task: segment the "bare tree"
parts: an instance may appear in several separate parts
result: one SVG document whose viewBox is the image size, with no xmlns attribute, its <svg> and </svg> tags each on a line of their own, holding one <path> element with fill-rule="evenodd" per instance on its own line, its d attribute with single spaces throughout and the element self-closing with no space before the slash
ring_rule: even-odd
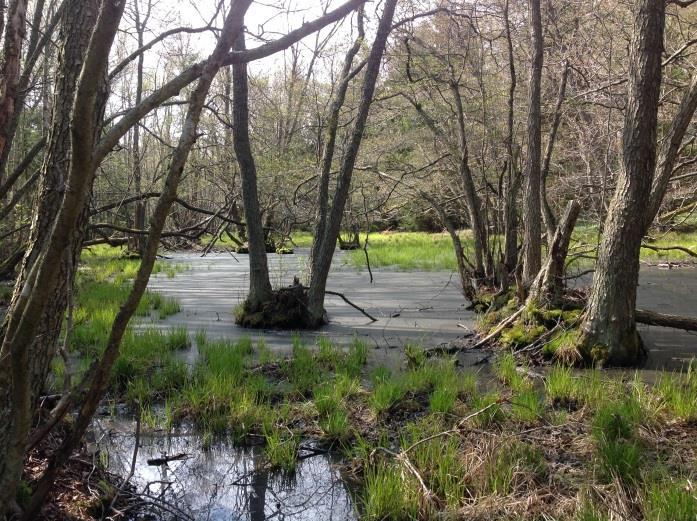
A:
<svg viewBox="0 0 697 521">
<path fill-rule="evenodd" d="M 313 238 L 320 244 L 312 261 L 307 307 L 309 314 L 309 323 L 317 325 L 324 321 L 324 302 L 327 280 L 335 248 L 350 187 L 353 171 L 362 139 L 376 84 L 385 47 L 390 33 L 397 0 L 386 0 L 375 38 L 365 68 L 360 101 L 349 141 L 344 152 L 338 176 L 337 185 L 328 214 L 327 224 L 323 235 Z"/>
</svg>

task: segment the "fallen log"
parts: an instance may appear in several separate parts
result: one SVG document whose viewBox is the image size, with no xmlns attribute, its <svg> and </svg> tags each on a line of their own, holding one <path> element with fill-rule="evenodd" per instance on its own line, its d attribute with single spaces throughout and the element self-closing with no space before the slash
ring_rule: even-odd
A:
<svg viewBox="0 0 697 521">
<path fill-rule="evenodd" d="M 168 455 L 164 454 L 159 458 L 152 458 L 147 460 L 147 464 L 151 466 L 161 466 L 173 461 L 178 461 L 183 460 L 189 458 L 189 455 L 185 453 L 180 453 L 173 455 Z"/>
<path fill-rule="evenodd" d="M 635 318 L 636 322 L 648 325 L 652 325 L 666 327 L 688 331 L 697 331 L 697 318 L 658 313 L 652 311 L 636 309 L 635 314 Z"/>
</svg>

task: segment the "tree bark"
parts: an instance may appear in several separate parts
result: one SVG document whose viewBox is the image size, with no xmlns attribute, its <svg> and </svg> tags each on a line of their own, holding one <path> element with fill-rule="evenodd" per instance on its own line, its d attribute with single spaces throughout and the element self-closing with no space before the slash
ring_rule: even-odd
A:
<svg viewBox="0 0 697 521">
<path fill-rule="evenodd" d="M 20 71 L 22 48 L 26 32 L 26 22 L 27 0 L 12 0 L 9 6 L 4 43 L 2 69 L 0 73 L 0 157 L 3 153 L 8 139 L 8 126 L 15 112 L 17 97 L 19 95 Z M 0 185 L 3 185 L 3 170 L 0 168 Z"/>
<path fill-rule="evenodd" d="M 360 7 L 357 17 L 358 36 L 354 43 L 347 53 L 344 62 L 338 86 L 331 103 L 326 131 L 326 139 L 321 159 L 318 186 L 316 221 L 310 262 L 320 254 L 323 238 L 326 230 L 329 208 L 329 185 L 332 165 L 335 152 L 340 113 L 345 101 L 346 94 L 352 77 L 352 68 L 354 59 L 361 47 L 364 37 L 363 11 Z"/>
<path fill-rule="evenodd" d="M 635 312 L 635 316 L 636 322 L 651 325 L 680 329 L 687 331 L 697 331 L 697 318 L 666 314 L 645 310 L 637 309 Z"/>
<path fill-rule="evenodd" d="M 518 220 L 516 200 L 520 185 L 520 177 L 516 167 L 517 159 L 514 153 L 514 112 L 515 92 L 517 84 L 513 46 L 510 28 L 509 0 L 506 0 L 504 7 L 504 18 L 508 55 L 510 82 L 508 92 L 507 136 L 506 140 L 507 152 L 507 174 L 505 186 L 504 215 L 504 263 L 506 272 L 503 276 L 502 286 L 508 288 L 508 274 L 513 273 L 518 263 L 518 239 L 517 235 L 518 225 Z"/>
<path fill-rule="evenodd" d="M 257 180 L 257 174 L 249 137 L 249 120 L 247 67 L 245 63 L 233 64 L 233 137 L 234 147 L 242 181 L 242 187 L 244 210 L 249 251 L 250 274 L 249 279 L 249 291 L 246 302 L 251 308 L 255 308 L 271 298 L 272 288 L 270 283 L 264 233 L 258 195 Z M 241 51 L 245 49 L 244 35 L 242 33 L 235 44 L 235 51 Z"/>
<path fill-rule="evenodd" d="M 342 160 L 336 189 L 332 201 L 332 205 L 324 235 L 317 255 L 312 260 L 310 282 L 308 293 L 308 310 L 311 324 L 318 325 L 324 321 L 324 300 L 327 280 L 350 187 L 353 171 L 362 139 L 380 68 L 382 58 L 391 27 L 397 0 L 386 0 L 375 38 L 366 65 L 361 97 L 354 123 L 353 129 Z"/>
<path fill-rule="evenodd" d="M 132 168 L 134 195 L 139 196 L 142 192 L 142 162 L 140 140 L 140 124 L 133 125 L 132 144 Z M 152 6 L 151 2 L 148 3 L 148 8 L 142 20 L 139 5 L 139 0 L 134 0 L 134 6 L 135 22 L 139 49 L 144 46 L 144 35 Z M 139 105 L 142 101 L 143 96 L 144 54 L 140 54 L 137 59 L 136 74 L 135 97 L 135 105 Z M 134 227 L 137 229 L 145 229 L 146 209 L 146 201 L 140 198 L 134 205 Z M 143 236 L 135 236 L 134 239 L 137 253 L 142 256 L 145 246 L 145 242 Z"/>
<path fill-rule="evenodd" d="M 556 307 L 560 302 L 564 288 L 564 276 L 566 259 L 570 242 L 576 221 L 581 210 L 581 205 L 573 199 L 568 204 L 551 241 L 549 254 L 545 264 L 532 284 L 528 298 L 528 302 L 534 302 L 549 307 Z"/>
<path fill-rule="evenodd" d="M 652 185 L 648 208 L 645 214 L 644 233 L 646 234 L 659 211 L 671 179 L 680 148 L 686 132 L 697 108 L 697 72 L 692 77 L 690 84 L 681 101 L 678 111 L 674 117 L 659 155 L 657 166 Z"/>
<path fill-rule="evenodd" d="M 570 69 L 568 59 L 564 64 L 564 68 L 561 81 L 559 87 L 552 124 L 550 130 L 540 177 L 541 179 L 540 193 L 542 208 L 542 214 L 546 229 L 548 246 L 549 244 L 550 248 L 553 242 L 557 225 L 556 217 L 549 203 L 547 195 L 547 180 L 549 173 L 551 160 L 558 130 L 561 119 L 561 109 L 564 101 L 568 76 Z"/>
<path fill-rule="evenodd" d="M 450 86 L 457 118 L 458 145 L 458 170 L 463 183 L 465 199 L 473 235 L 473 245 L 475 270 L 474 277 L 479 279 L 492 274 L 491 266 L 485 266 L 485 262 L 487 242 L 487 229 L 483 218 L 480 199 L 477 193 L 472 173 L 469 164 L 469 155 L 464 115 L 464 110 L 458 85 L 453 81 Z"/>
<path fill-rule="evenodd" d="M 636 329 L 635 318 L 636 289 L 638 282 L 640 248 L 645 226 L 643 216 L 649 202 L 653 175 L 656 165 L 656 141 L 658 108 L 661 80 L 661 60 L 665 19 L 665 0 L 637 0 L 631 49 L 627 104 L 623 136 L 623 156 L 624 170 L 619 178 L 606 221 L 595 274 L 585 317 L 581 327 L 582 333 L 580 344 L 582 354 L 593 362 L 620 365 L 636 364 L 643 354 L 641 340 Z"/>
<path fill-rule="evenodd" d="M 541 211 L 540 190 L 541 156 L 541 82 L 543 62 L 543 39 L 540 0 L 530 0 L 530 20 L 532 59 L 530 73 L 528 101 L 527 144 L 527 154 L 524 171 L 525 185 L 524 189 L 523 220 L 524 229 L 523 250 L 523 280 L 525 284 L 531 283 L 541 268 Z"/>
<path fill-rule="evenodd" d="M 71 114 L 77 83 L 89 42 L 91 32 L 97 21 L 99 0 L 80 1 L 70 0 L 66 6 L 61 29 L 62 45 L 51 129 L 41 171 L 41 183 L 38 207 L 33 218 L 28 247 L 15 285 L 13 297 L 6 323 L 11 316 L 32 270 L 43 253 L 68 186 L 67 179 L 70 166 L 71 133 L 70 128 Z M 88 217 L 86 206 L 78 218 L 78 233 L 70 248 L 64 250 L 60 258 L 60 273 L 52 295 L 42 313 L 40 329 L 28 348 L 31 352 L 29 359 L 31 376 L 32 396 L 37 397 L 44 384 L 58 340 L 67 303 L 67 288 L 73 284 L 81 243 Z M 101 125 L 106 98 L 106 86 L 104 81 L 97 81 L 98 95 L 95 101 L 95 121 L 93 125 L 95 136 Z"/>
<path fill-rule="evenodd" d="M 9 397 L 10 406 L 2 410 L 4 420 L 0 434 L 3 443 L 0 448 L 0 516 L 5 514 L 4 510 L 14 498 L 22 469 L 24 450 L 31 422 L 33 372 L 30 365 L 37 336 L 41 331 L 45 311 L 52 304 L 51 299 L 61 280 L 61 272 L 65 253 L 72 254 L 70 248 L 85 209 L 95 170 L 92 161 L 92 151 L 100 112 L 99 99 L 107 64 L 109 53 L 123 10 L 124 2 L 117 0 L 106 0 L 102 6 L 97 24 L 84 26 L 83 11 L 91 11 L 83 2 L 75 2 L 77 11 L 64 21 L 70 32 L 82 33 L 94 29 L 81 71 L 70 121 L 71 164 L 67 185 L 59 211 L 54 216 L 54 225 L 36 260 L 33 264 L 8 316 L 5 334 L 0 352 L 1 358 L 9 360 L 9 375 L 5 370 L 0 376 L 0 388 L 3 396 Z"/>
</svg>

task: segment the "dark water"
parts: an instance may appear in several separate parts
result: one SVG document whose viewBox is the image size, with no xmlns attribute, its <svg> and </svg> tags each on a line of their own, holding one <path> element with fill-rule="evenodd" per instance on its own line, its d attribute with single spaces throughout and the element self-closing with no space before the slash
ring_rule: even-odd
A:
<svg viewBox="0 0 697 521">
<path fill-rule="evenodd" d="M 263 471 L 264 460 L 261 447 L 238 448 L 222 442 L 204 451 L 201 437 L 188 432 L 175 430 L 171 435 L 163 433 L 150 433 L 141 435 L 132 483 L 138 491 L 151 504 L 141 519 L 233 521 L 258 521 L 275 519 L 293 521 L 318 521 L 325 520 L 350 521 L 358 518 L 353 500 L 332 457 L 326 454 L 315 454 L 309 451 L 300 453 L 301 460 L 294 475 Z M 133 457 L 135 422 L 122 419 L 100 419 L 93 425 L 97 447 L 108 456 L 108 469 L 122 476 L 128 475 Z M 184 454 L 187 458 L 158 466 L 149 465 L 147 459 Z"/>
</svg>

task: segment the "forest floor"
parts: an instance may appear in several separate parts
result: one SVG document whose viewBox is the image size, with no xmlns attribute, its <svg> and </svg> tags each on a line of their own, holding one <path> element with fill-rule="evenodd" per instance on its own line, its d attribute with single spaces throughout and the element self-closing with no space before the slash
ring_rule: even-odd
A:
<svg viewBox="0 0 697 521">
<path fill-rule="evenodd" d="M 462 336 L 463 307 L 438 304 L 460 298 L 455 287 L 423 278 L 450 274 L 424 271 L 393 282 L 414 300 L 428 299 L 436 309 L 427 306 L 393 310 L 394 299 L 363 280 L 364 293 L 358 293 L 358 279 L 347 279 L 344 290 L 360 304 L 376 291 L 377 313 L 383 305 L 384 320 L 405 320 L 397 338 L 400 349 L 391 349 L 394 339 L 377 349 L 369 336 L 331 335 L 278 337 L 272 334 L 226 338 L 213 326 L 235 306 L 224 267 L 238 263 L 227 253 L 199 259 L 183 255 L 157 263 L 155 277 L 139 310 L 139 322 L 129 330 L 114 370 L 110 390 L 87 446 L 96 446 L 100 468 L 125 476 L 135 455 L 136 465 L 131 487 L 122 492 L 126 500 L 140 499 L 140 512 L 190 519 L 228 519 L 237 515 L 256 520 L 262 514 L 290 519 L 404 519 L 454 517 L 473 519 L 564 519 L 582 521 L 613 519 L 694 519 L 697 514 L 697 450 L 697 374 L 693 366 L 680 373 L 658 372 L 575 371 L 564 367 L 531 368 L 509 355 L 494 357 L 481 352 L 463 357 L 428 358 L 422 346 L 437 343 L 406 328 L 421 313 L 434 311 L 434 318 L 456 323 L 448 333 Z M 79 278 L 70 370 L 79 373 L 98 352 L 138 261 L 119 259 L 117 250 L 97 249 L 85 254 Z M 655 285 L 667 299 L 686 284 L 667 285 L 660 279 Z M 366 272 L 337 267 L 340 276 L 367 278 Z M 405 273 L 377 270 L 377 281 Z M 211 281 L 211 289 L 190 278 L 198 273 Z M 57 382 L 67 368 L 55 363 Z M 288 269 L 292 256 L 276 256 Z M 678 272 L 654 269 L 657 278 Z M 328 302 L 331 315 L 344 307 Z M 210 300 L 224 307 L 215 313 Z M 361 326 L 348 322 L 347 331 Z M 197 262 L 211 262 L 206 270 Z"/>
</svg>

